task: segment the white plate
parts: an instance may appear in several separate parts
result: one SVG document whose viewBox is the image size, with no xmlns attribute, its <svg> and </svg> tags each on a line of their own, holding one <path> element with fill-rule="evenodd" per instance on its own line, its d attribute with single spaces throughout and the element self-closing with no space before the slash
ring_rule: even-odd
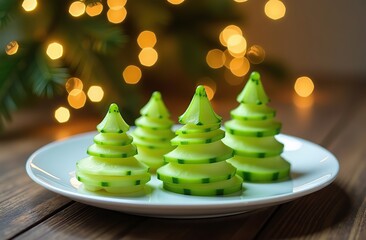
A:
<svg viewBox="0 0 366 240">
<path fill-rule="evenodd" d="M 51 143 L 39 149 L 30 156 L 26 164 L 26 170 L 29 176 L 37 183 L 47 189 L 79 202 L 103 208 L 139 215 L 175 218 L 190 218 L 222 216 L 241 213 L 286 202 L 316 191 L 330 184 L 337 176 L 339 169 L 338 161 L 330 152 L 320 146 L 305 140 L 282 134 L 277 135 L 277 139 L 286 145 L 282 156 L 291 163 L 291 180 L 281 182 L 264 184 L 244 183 L 244 191 L 240 194 L 227 196 L 209 197 L 186 196 L 165 191 L 162 187 L 162 183 L 153 176 L 151 181 L 147 185 L 147 194 L 142 196 L 134 196 L 124 197 L 83 191 L 79 184 L 73 176 L 76 161 L 85 157 L 87 147 L 92 144 L 96 131 L 72 137 L 68 139 Z"/>
</svg>

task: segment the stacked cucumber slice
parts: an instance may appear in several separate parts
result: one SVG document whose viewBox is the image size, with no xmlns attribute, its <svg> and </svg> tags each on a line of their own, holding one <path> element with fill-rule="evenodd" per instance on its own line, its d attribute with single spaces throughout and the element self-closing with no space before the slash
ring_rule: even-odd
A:
<svg viewBox="0 0 366 240">
<path fill-rule="evenodd" d="M 259 73 L 253 72 L 244 88 L 237 98 L 237 100 L 240 104 L 237 108 L 231 111 L 231 120 L 225 123 L 226 135 L 223 142 L 234 150 L 234 156 L 227 161 L 237 168 L 237 174 L 242 177 L 244 181 L 259 182 L 268 182 L 286 179 L 289 177 L 290 169 L 290 164 L 280 156 L 283 151 L 283 144 L 276 140 L 275 135 L 279 133 L 281 129 L 281 123 L 275 120 L 275 110 L 267 106 L 269 99 L 265 92 L 261 82 Z"/>
<path fill-rule="evenodd" d="M 172 144 L 177 146 L 174 150 L 166 154 L 164 157 L 168 164 L 157 169 L 157 178 L 163 181 L 163 186 L 166 190 L 181 194 L 192 195 L 209 196 L 230 194 L 242 190 L 242 179 L 236 175 L 236 169 L 224 160 L 233 157 L 233 151 L 220 140 L 225 136 L 225 132 L 220 129 L 221 123 L 221 117 L 216 114 L 213 110 L 203 86 L 198 86 L 192 100 L 185 113 L 178 120 L 185 125 L 176 131 L 177 136 L 171 140 Z"/>
<path fill-rule="evenodd" d="M 174 148 L 170 143 L 170 141 L 175 135 L 171 129 L 173 122 L 169 119 L 170 115 L 165 105 L 159 92 L 154 92 L 146 105 L 140 110 L 141 117 L 136 120 L 136 128 L 131 134 L 134 138 L 134 143 L 137 147 L 138 151 L 136 158 L 150 167 L 150 172 L 155 172 L 157 168 L 161 167 L 164 163 L 163 155 L 174 149 Z"/>
<path fill-rule="evenodd" d="M 148 172 L 148 168 L 145 164 L 141 163 L 134 157 L 137 152 L 136 147 L 132 144 L 133 138 L 127 134 L 129 127 L 123 119 L 116 104 L 111 104 L 108 112 L 103 120 L 97 127 L 99 133 L 94 138 L 94 143 L 88 148 L 87 153 L 90 156 L 80 160 L 76 164 L 76 176 L 79 181 L 83 183 L 85 189 L 92 191 L 104 190 L 111 193 L 125 194 L 134 193 L 143 190 L 145 185 L 150 179 L 150 175 Z"/>
</svg>

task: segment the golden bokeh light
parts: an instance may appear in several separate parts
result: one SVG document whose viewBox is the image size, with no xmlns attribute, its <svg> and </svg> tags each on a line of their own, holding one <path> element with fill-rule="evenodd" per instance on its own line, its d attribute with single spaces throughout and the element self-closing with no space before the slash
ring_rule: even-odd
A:
<svg viewBox="0 0 366 240">
<path fill-rule="evenodd" d="M 92 86 L 88 89 L 87 94 L 88 98 L 93 102 L 99 102 L 103 99 L 104 95 L 104 91 L 103 91 L 102 87 L 98 86 Z"/>
<path fill-rule="evenodd" d="M 85 105 L 86 101 L 86 95 L 84 91 L 82 90 L 77 89 L 73 89 L 69 94 L 67 99 L 70 106 L 76 109 L 80 109 L 81 108 Z"/>
<path fill-rule="evenodd" d="M 75 77 L 70 77 L 72 78 L 69 78 L 65 84 L 65 88 L 68 93 L 69 93 L 73 90 L 75 89 L 79 90 L 83 90 L 83 83 L 80 79 Z"/>
<path fill-rule="evenodd" d="M 47 48 L 46 53 L 52 60 L 58 59 L 58 58 L 62 57 L 63 53 L 63 47 L 60 43 L 56 42 L 52 42 L 54 43 L 50 43 Z"/>
<path fill-rule="evenodd" d="M 310 96 L 313 92 L 315 87 L 313 82 L 310 78 L 306 76 L 304 76 L 297 78 L 294 85 L 294 89 L 297 94 L 302 97 L 306 97 Z"/>
<path fill-rule="evenodd" d="M 265 52 L 263 48 L 261 46 L 257 45 L 253 45 L 248 49 L 246 54 L 249 61 L 254 64 L 258 64 L 264 61 L 265 57 Z"/>
<path fill-rule="evenodd" d="M 247 58 L 243 57 L 244 58 L 234 58 L 230 63 L 230 70 L 232 73 L 234 75 L 238 77 L 242 77 L 246 75 L 248 72 L 250 68 L 250 64 Z"/>
<path fill-rule="evenodd" d="M 242 77 L 238 77 L 232 74 L 232 73 L 229 69 L 225 69 L 224 76 L 225 81 L 230 85 L 232 86 L 236 86 L 242 84 L 244 82 L 244 78 Z"/>
<path fill-rule="evenodd" d="M 69 7 L 69 11 L 70 15 L 74 17 L 78 17 L 84 14 L 86 9 L 85 3 L 81 1 L 74 1 L 74 3 L 73 1 Z"/>
<path fill-rule="evenodd" d="M 245 38 L 241 35 L 237 34 L 233 34 L 235 35 L 230 36 L 227 42 L 227 47 L 229 51 L 229 53 L 234 54 L 245 54 L 247 46 L 247 42 Z"/>
<path fill-rule="evenodd" d="M 12 55 L 16 54 L 19 48 L 19 45 L 17 41 L 12 41 L 8 43 L 5 48 L 5 51 L 7 55 Z"/>
<path fill-rule="evenodd" d="M 64 123 L 68 121 L 70 117 L 70 112 L 68 108 L 62 107 L 60 107 L 56 109 L 54 115 L 55 119 L 60 123 Z"/>
<path fill-rule="evenodd" d="M 240 3 L 247 2 L 249 0 L 234 0 L 234 2 Z"/>
<path fill-rule="evenodd" d="M 137 42 L 140 47 L 141 48 L 145 48 L 150 47 L 150 48 L 154 47 L 157 41 L 157 39 L 155 33 L 151 31 L 149 31 L 145 30 L 147 31 L 142 31 L 139 35 L 137 39 Z"/>
<path fill-rule="evenodd" d="M 126 5 L 127 1 L 128 0 L 107 0 L 107 4 L 110 9 L 115 10 L 119 10 L 121 9 Z"/>
<path fill-rule="evenodd" d="M 167 0 L 168 2 L 174 5 L 178 5 L 184 2 L 186 0 Z"/>
<path fill-rule="evenodd" d="M 208 99 L 211 100 L 212 100 L 215 95 L 217 86 L 215 81 L 208 77 L 206 77 L 201 79 L 197 82 L 197 86 L 199 85 L 203 85 L 205 88 L 207 95 Z"/>
<path fill-rule="evenodd" d="M 29 12 L 35 10 L 35 7 L 36 9 L 38 2 L 37 4 L 37 0 L 24 0 L 22 4 L 22 8 L 26 11 Z"/>
<path fill-rule="evenodd" d="M 282 1 L 276 0 L 269 0 L 265 5 L 265 9 L 264 9 L 266 16 L 274 20 L 277 20 L 284 17 L 286 12 L 286 7 Z"/>
<path fill-rule="evenodd" d="M 89 16 L 93 17 L 99 15 L 103 10 L 103 4 L 100 2 L 97 2 L 93 3 L 89 3 L 86 7 L 86 12 Z"/>
<path fill-rule="evenodd" d="M 219 36 L 220 43 L 224 46 L 227 46 L 228 39 L 232 36 L 235 35 L 242 35 L 242 31 L 238 26 L 234 25 L 230 25 L 226 27 L 225 27 L 221 32 Z"/>
<path fill-rule="evenodd" d="M 139 82 L 141 78 L 142 74 L 140 68 L 134 65 L 128 65 L 124 70 L 122 76 L 123 74 L 124 81 L 128 84 L 135 84 Z"/>
<path fill-rule="evenodd" d="M 225 56 L 224 52 L 218 49 L 213 49 L 209 51 L 206 56 L 206 61 L 209 66 L 214 69 L 220 68 L 224 66 L 225 60 Z"/>
<path fill-rule="evenodd" d="M 150 67 L 152 66 L 157 62 L 158 58 L 158 54 L 156 50 L 152 48 L 143 48 L 140 52 L 138 56 L 140 63 L 145 66 Z"/>
<path fill-rule="evenodd" d="M 111 9 L 108 10 L 107 15 L 108 21 L 112 23 L 116 24 L 120 23 L 124 21 L 127 15 L 127 11 L 125 7 L 123 7 L 117 10 Z"/>
<path fill-rule="evenodd" d="M 227 69 L 230 69 L 230 63 L 234 57 L 230 54 L 228 50 L 225 50 L 224 52 L 224 56 L 225 60 L 224 65 Z"/>
</svg>

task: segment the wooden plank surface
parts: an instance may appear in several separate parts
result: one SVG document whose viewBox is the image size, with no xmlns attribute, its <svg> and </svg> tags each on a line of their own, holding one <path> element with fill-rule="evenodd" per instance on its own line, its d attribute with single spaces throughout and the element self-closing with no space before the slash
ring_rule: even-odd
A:
<svg viewBox="0 0 366 240">
<path fill-rule="evenodd" d="M 341 174 L 335 183 L 320 191 L 295 201 L 248 214 L 212 219 L 178 220 L 140 217 L 93 207 L 74 202 L 44 189 L 31 181 L 26 175 L 24 168 L 26 158 L 39 147 L 53 140 L 80 132 L 93 130 L 99 118 L 91 117 L 81 118 L 72 125 L 56 125 L 49 121 L 43 121 L 41 126 L 32 125 L 24 131 L 18 132 L 0 137 L 0 195 L 0 239 L 15 237 L 25 239 L 53 238 L 62 239 L 83 239 L 87 238 L 112 239 L 120 238 L 133 239 L 175 239 L 204 238 L 221 239 L 282 238 L 311 238 L 344 236 L 350 238 L 363 236 L 365 223 L 365 178 L 365 149 L 362 144 L 366 132 L 362 126 L 366 119 L 365 98 L 359 86 L 353 87 L 341 83 L 328 86 L 319 86 L 314 105 L 309 108 L 296 107 L 290 88 L 286 90 L 286 94 L 273 95 L 271 105 L 278 110 L 277 118 L 283 122 L 283 133 L 294 135 L 316 142 L 328 148 L 341 159 Z M 228 119 L 228 110 L 238 105 L 234 100 L 213 104 L 218 113 Z M 351 104 L 363 96 L 363 102 L 356 106 Z M 180 113 L 174 112 L 175 117 Z"/>
</svg>

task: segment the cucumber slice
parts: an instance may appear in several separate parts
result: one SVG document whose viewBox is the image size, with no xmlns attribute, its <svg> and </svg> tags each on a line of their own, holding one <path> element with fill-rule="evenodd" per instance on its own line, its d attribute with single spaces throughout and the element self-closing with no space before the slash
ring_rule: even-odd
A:
<svg viewBox="0 0 366 240">
<path fill-rule="evenodd" d="M 174 132 L 170 129 L 153 130 L 144 128 L 137 127 L 131 134 L 134 138 L 138 138 L 143 140 L 157 142 L 168 142 L 175 136 Z"/>
<path fill-rule="evenodd" d="M 122 195 L 129 194 L 134 194 L 139 192 L 143 193 L 143 191 L 145 187 L 145 185 L 138 185 L 127 187 L 122 187 L 124 188 L 118 187 L 102 187 L 91 185 L 90 185 L 84 183 L 83 185 L 86 190 L 95 192 L 100 190 L 104 190 L 109 193 L 116 194 L 124 194 Z"/>
<path fill-rule="evenodd" d="M 97 125 L 97 130 L 102 133 L 124 133 L 128 131 L 129 127 L 120 114 L 118 106 L 114 103 L 110 105 L 110 106 L 107 114 L 100 124 Z"/>
<path fill-rule="evenodd" d="M 253 158 L 247 157 L 236 156 L 226 161 L 230 163 L 237 169 L 237 174 L 242 177 L 244 181 L 253 182 L 270 182 L 289 179 L 290 175 L 290 164 L 280 156 L 264 158 Z"/>
<path fill-rule="evenodd" d="M 216 124 L 204 125 L 196 125 L 188 123 L 188 124 L 185 125 L 177 130 L 176 133 L 178 135 L 183 134 L 198 133 L 202 133 L 212 131 L 220 128 L 221 124 L 220 123 Z"/>
<path fill-rule="evenodd" d="M 165 163 L 163 155 L 166 154 L 174 149 L 174 147 L 170 146 L 167 148 L 157 148 L 153 149 L 141 146 L 138 146 L 138 155 L 135 156 L 139 161 L 149 166 L 150 168 L 150 172 L 154 172 L 160 167 L 164 165 Z"/>
<path fill-rule="evenodd" d="M 244 120 L 261 120 L 270 119 L 275 117 L 276 111 L 273 109 L 265 105 L 245 104 L 240 104 L 239 106 L 230 112 L 230 114 L 233 119 Z"/>
<path fill-rule="evenodd" d="M 125 158 L 114 158 L 108 159 L 89 156 L 77 162 L 76 167 L 77 165 L 77 171 L 87 174 L 94 175 L 114 176 L 118 176 L 139 175 L 144 174 L 148 171 L 148 167 L 144 164 L 138 161 L 135 157 Z"/>
<path fill-rule="evenodd" d="M 222 141 L 228 146 L 234 150 L 234 155 L 237 155 L 249 157 L 254 157 L 261 158 L 280 155 L 283 151 L 284 145 L 276 140 L 274 136 L 260 138 L 256 137 L 248 137 L 238 136 L 227 134 Z"/>
<path fill-rule="evenodd" d="M 152 118 L 156 118 L 160 119 L 165 118 L 169 118 L 170 115 L 168 110 L 163 101 L 160 92 L 157 92 L 157 91 L 153 93 L 150 99 L 146 105 L 140 110 L 141 115 L 144 116 Z"/>
<path fill-rule="evenodd" d="M 142 146 L 147 148 L 156 149 L 162 149 L 160 148 L 168 149 L 166 148 L 171 149 L 171 145 L 169 141 L 163 142 L 155 142 L 139 139 L 141 138 L 136 138 L 135 137 L 134 142 L 137 147 Z"/>
<path fill-rule="evenodd" d="M 216 142 L 205 144 L 180 145 L 175 149 L 164 156 L 165 162 L 173 162 L 181 164 L 194 164 L 211 163 L 223 161 L 233 156 L 233 152 L 231 148 L 228 147 L 220 141 L 216 141 Z"/>
<path fill-rule="evenodd" d="M 193 183 L 177 184 L 165 182 L 163 184 L 163 188 L 169 191 L 181 194 L 189 195 L 204 196 L 211 196 L 224 195 L 234 193 L 240 191 L 242 188 L 242 180 L 239 176 L 235 176 L 230 179 L 216 182 L 206 183 Z"/>
<path fill-rule="evenodd" d="M 272 119 L 255 121 L 242 121 L 234 119 L 225 123 L 225 128 L 227 133 L 229 133 L 233 135 L 239 136 L 258 137 L 273 136 L 279 133 L 281 129 L 281 123 Z"/>
<path fill-rule="evenodd" d="M 208 124 L 208 125 L 221 123 L 222 118 L 215 113 L 207 96 L 204 86 L 201 85 L 196 88 L 196 91 L 186 111 L 179 118 L 179 122 L 182 124 L 188 124 L 188 123 L 196 125 L 204 125 Z"/>
<path fill-rule="evenodd" d="M 236 170 L 232 165 L 228 164 L 224 161 L 216 163 L 208 164 L 186 164 L 170 163 L 158 169 L 157 174 L 157 178 L 164 182 L 173 183 L 204 183 L 215 182 L 225 180 L 232 178 L 235 174 Z"/>
<path fill-rule="evenodd" d="M 84 183 L 88 185 L 102 187 L 121 187 L 119 188 L 129 187 L 137 185 L 142 185 L 147 183 L 150 179 L 150 174 L 146 173 L 142 175 L 120 176 L 113 176 L 93 175 L 87 174 L 80 172 L 76 172 L 76 177 L 79 181 Z"/>
<path fill-rule="evenodd" d="M 183 134 L 179 135 L 171 140 L 171 144 L 174 145 L 179 145 L 200 144 L 210 143 L 223 139 L 225 135 L 225 131 L 224 131 L 220 129 L 217 129 L 209 132 L 199 133 L 195 133 Z"/>
<path fill-rule="evenodd" d="M 144 116 L 142 116 L 135 121 L 136 126 L 143 128 L 145 128 L 155 130 L 165 129 L 169 129 L 172 127 L 173 123 L 174 122 L 169 119 L 162 119 L 148 118 Z"/>
<path fill-rule="evenodd" d="M 126 158 L 131 157 L 137 154 L 137 150 L 135 146 L 131 144 L 124 146 L 109 146 L 93 144 L 87 149 L 87 154 L 91 156 L 106 158 Z"/>
<path fill-rule="evenodd" d="M 240 94 L 238 95 L 237 100 L 239 103 L 248 104 L 255 104 L 259 105 L 263 104 L 267 104 L 270 100 L 264 90 L 262 83 L 261 84 L 260 76 L 258 72 L 252 72 L 248 81 Z"/>
<path fill-rule="evenodd" d="M 133 139 L 132 137 L 126 134 L 110 133 L 98 133 L 94 138 L 94 142 L 99 145 L 106 145 L 119 146 L 123 146 L 128 145 L 132 143 Z"/>
</svg>

